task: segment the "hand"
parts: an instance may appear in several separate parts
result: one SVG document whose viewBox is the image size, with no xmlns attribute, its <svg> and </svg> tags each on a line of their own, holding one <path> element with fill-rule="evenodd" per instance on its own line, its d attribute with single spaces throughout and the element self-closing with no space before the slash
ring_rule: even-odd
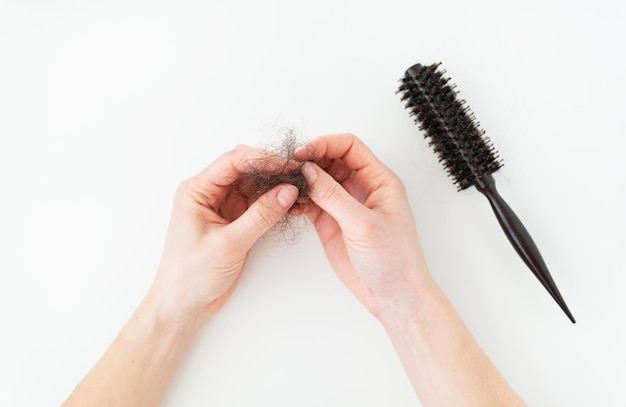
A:
<svg viewBox="0 0 626 407">
<path fill-rule="evenodd" d="M 356 136 L 346 134 L 316 138 L 309 146 L 298 153 L 299 159 L 316 161 L 325 168 L 329 168 L 329 174 L 313 163 L 306 163 L 302 170 L 310 185 L 310 198 L 316 205 L 307 209 L 307 215 L 314 224 L 329 261 L 340 279 L 371 313 L 380 318 L 385 310 L 410 300 L 415 296 L 414 288 L 424 284 L 431 279 L 421 251 L 415 224 L 402 182 L 392 171 L 382 164 L 366 146 Z"/>
<path fill-rule="evenodd" d="M 297 198 L 297 189 L 291 185 L 279 185 L 262 196 L 250 205 L 232 185 L 246 169 L 246 164 L 262 155 L 263 151 L 242 146 L 223 155 L 197 175 L 181 183 L 175 194 L 173 209 L 158 273 L 148 296 L 158 307 L 163 317 L 170 321 L 185 323 L 198 318 L 205 319 L 215 314 L 223 305 L 236 285 L 250 248 L 262 235 L 281 219 Z"/>
<path fill-rule="evenodd" d="M 328 169 L 329 174 L 311 162 L 301 168 L 310 185 L 310 196 L 314 203 L 302 208 L 315 225 L 329 260 L 339 277 L 365 306 L 383 323 L 413 386 L 424 406 L 457 405 L 461 399 L 468 405 L 526 405 L 505 381 L 480 348 L 450 303 L 430 277 L 420 249 L 415 226 L 402 183 L 353 135 L 319 137 L 298 154 L 300 159 L 313 159 Z M 175 195 L 174 207 L 158 274 L 149 293 L 100 360 L 66 400 L 64 406 L 144 405 L 157 406 L 202 322 L 220 309 L 236 285 L 250 247 L 287 212 L 296 199 L 297 189 L 291 185 L 280 184 L 251 204 L 233 186 L 250 162 L 264 152 L 241 146 L 222 156 L 201 173 L 181 184 Z"/>
</svg>

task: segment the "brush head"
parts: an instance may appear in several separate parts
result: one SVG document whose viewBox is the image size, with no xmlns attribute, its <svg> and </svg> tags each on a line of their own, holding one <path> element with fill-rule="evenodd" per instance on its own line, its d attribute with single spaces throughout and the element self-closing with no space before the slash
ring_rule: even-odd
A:
<svg viewBox="0 0 626 407">
<path fill-rule="evenodd" d="M 489 175 L 502 167 L 502 163 L 488 138 L 484 136 L 484 131 L 480 129 L 464 100 L 457 99 L 458 92 L 454 91 L 455 86 L 448 83 L 450 79 L 443 76 L 446 71 L 438 70 L 440 63 L 427 66 L 416 64 L 406 71 L 397 93 L 401 93 L 406 107 L 425 133 L 425 137 L 438 155 L 447 172 L 453 179 L 459 191 L 474 185 L 481 185 Z"/>
</svg>

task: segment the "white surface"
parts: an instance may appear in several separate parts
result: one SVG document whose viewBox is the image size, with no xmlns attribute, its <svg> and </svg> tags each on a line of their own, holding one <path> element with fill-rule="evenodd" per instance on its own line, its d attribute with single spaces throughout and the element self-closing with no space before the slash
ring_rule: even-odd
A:
<svg viewBox="0 0 626 407">
<path fill-rule="evenodd" d="M 263 146 L 280 127 L 293 124 L 309 139 L 319 134 L 349 131 L 360 136 L 405 181 L 432 271 L 490 357 L 531 406 L 625 406 L 626 365 L 624 315 L 626 203 L 624 145 L 626 100 L 625 3 L 616 1 L 575 2 L 563 1 L 488 2 L 238 1 L 1 1 L 0 6 L 0 314 L 3 331 L 0 350 L 0 405 L 59 405 L 104 351 L 146 291 L 156 270 L 175 185 L 239 143 Z M 254 249 L 243 280 L 225 309 L 207 326 L 194 345 L 163 405 L 167 406 L 414 406 L 418 403 L 382 329 L 338 282 L 327 264 L 315 235 L 308 231 L 291 247 L 263 241 Z M 530 230 L 578 322 L 571 324 L 510 248 L 485 199 L 475 191 L 457 193 L 395 94 L 397 80 L 412 63 L 442 61 L 506 162 L 497 179 L 501 192 Z"/>
</svg>

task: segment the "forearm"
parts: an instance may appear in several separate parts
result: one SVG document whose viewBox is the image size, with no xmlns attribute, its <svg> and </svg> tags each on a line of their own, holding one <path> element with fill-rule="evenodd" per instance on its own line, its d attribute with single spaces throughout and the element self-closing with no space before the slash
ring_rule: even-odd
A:
<svg viewBox="0 0 626 407">
<path fill-rule="evenodd" d="M 507 383 L 479 346 L 445 295 L 431 278 L 427 278 L 420 287 L 416 287 L 414 299 L 388 310 L 380 319 L 384 326 L 418 396 L 424 407 L 439 406 L 525 406 L 524 402 Z"/>
<path fill-rule="evenodd" d="M 107 351 L 64 403 L 63 407 L 78 406 L 157 406 L 164 395 L 185 352 L 199 328 L 199 322 L 183 324 L 171 324 L 160 317 L 157 303 L 148 296 L 137 309 L 118 335 Z"/>
</svg>

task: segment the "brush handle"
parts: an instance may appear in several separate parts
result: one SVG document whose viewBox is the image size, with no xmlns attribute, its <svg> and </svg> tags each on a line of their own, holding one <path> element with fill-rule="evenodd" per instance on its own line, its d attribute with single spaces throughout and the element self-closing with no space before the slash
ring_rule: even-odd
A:
<svg viewBox="0 0 626 407">
<path fill-rule="evenodd" d="M 558 304 L 570 319 L 573 323 L 575 321 L 552 278 L 550 273 L 536 245 L 528 232 L 520 220 L 509 206 L 499 194 L 496 189 L 495 180 L 490 174 L 481 178 L 480 182 L 476 184 L 476 188 L 487 197 L 500 225 L 508 239 L 520 257 Z"/>
</svg>

